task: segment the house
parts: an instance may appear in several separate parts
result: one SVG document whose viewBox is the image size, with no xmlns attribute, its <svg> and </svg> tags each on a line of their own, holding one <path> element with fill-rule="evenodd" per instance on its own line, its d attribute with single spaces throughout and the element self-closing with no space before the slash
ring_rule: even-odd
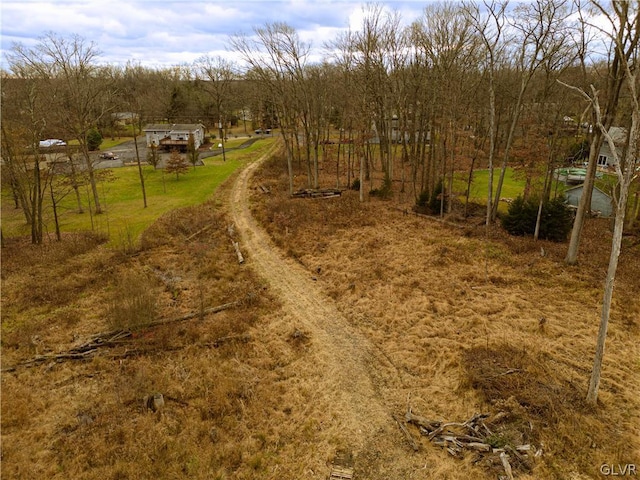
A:
<svg viewBox="0 0 640 480">
<path fill-rule="evenodd" d="M 115 112 L 111 114 L 114 124 L 122 126 L 133 124 L 138 122 L 139 118 L 138 113 L 132 112 Z"/>
<path fill-rule="evenodd" d="M 182 150 L 186 150 L 190 136 L 193 136 L 194 144 L 196 149 L 200 147 L 204 142 L 205 136 L 205 130 L 203 124 L 149 124 L 143 130 L 146 135 L 147 147 L 154 145 L 167 150 L 177 149 Z"/>
<path fill-rule="evenodd" d="M 591 201 L 591 205 L 590 210 L 593 212 L 599 212 L 599 216 L 604 217 L 612 217 L 614 213 L 612 198 L 601 190 L 594 186 Z M 582 184 L 565 190 L 565 195 L 567 202 L 570 206 L 577 207 L 584 189 L 584 184 Z"/>
<path fill-rule="evenodd" d="M 627 130 L 622 127 L 610 127 L 609 132 L 614 141 L 618 156 L 621 156 L 627 141 Z M 615 159 L 607 141 L 605 139 L 600 149 L 598 156 L 598 166 L 603 167 L 614 167 L 616 164 Z"/>
</svg>

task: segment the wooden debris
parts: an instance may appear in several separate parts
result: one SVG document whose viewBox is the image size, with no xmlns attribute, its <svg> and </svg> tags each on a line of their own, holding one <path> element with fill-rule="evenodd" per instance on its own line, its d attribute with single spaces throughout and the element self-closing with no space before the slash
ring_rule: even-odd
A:
<svg viewBox="0 0 640 480">
<path fill-rule="evenodd" d="M 351 450 L 338 450 L 331 465 L 331 471 L 329 476 L 329 480 L 349 480 L 353 479 L 354 472 L 353 463 L 353 456 Z"/>
<path fill-rule="evenodd" d="M 63 353 L 44 355 L 38 355 L 31 359 L 21 362 L 16 365 L 2 369 L 2 372 L 15 371 L 17 367 L 31 367 L 47 362 L 57 363 L 69 360 L 84 360 L 90 357 L 103 347 L 115 347 L 121 345 L 130 344 L 133 330 L 121 329 L 95 334 L 87 340 Z M 162 319 L 135 326 L 137 331 L 154 327 L 188 320 L 205 315 L 216 313 L 238 306 L 241 302 L 231 302 L 170 319 Z M 216 347 L 229 340 L 238 339 L 246 340 L 246 336 L 238 335 L 219 338 L 211 344 Z M 120 355 L 116 355 L 112 358 L 122 358 L 143 353 L 141 350 L 133 349 Z"/>
<path fill-rule="evenodd" d="M 243 264 L 244 262 L 244 258 L 240 250 L 238 242 L 233 242 L 232 240 L 232 243 L 234 247 L 238 261 L 239 264 Z"/>
<path fill-rule="evenodd" d="M 341 196 L 343 190 L 337 189 L 304 189 L 293 192 L 292 197 L 297 198 L 331 198 Z"/>
<path fill-rule="evenodd" d="M 261 184 L 257 187 L 261 190 L 262 193 L 266 194 L 270 194 L 271 192 L 269 188 Z"/>
<path fill-rule="evenodd" d="M 413 450 L 416 452 L 420 449 L 417 443 L 409 431 L 401 420 L 394 414 L 393 413 L 393 418 L 397 423 L 401 430 L 404 434 Z"/>
<path fill-rule="evenodd" d="M 353 475 L 354 471 L 353 468 L 333 465 L 330 475 L 328 480 L 349 480 L 353 479 Z"/>
<path fill-rule="evenodd" d="M 508 413 L 500 412 L 492 416 L 485 414 L 476 414 L 464 422 L 442 422 L 428 419 L 415 414 L 409 408 L 405 416 L 405 422 L 417 426 L 422 436 L 427 437 L 430 442 L 445 449 L 449 454 L 455 457 L 461 457 L 465 451 L 474 452 L 477 457 L 476 463 L 483 461 L 496 467 L 502 466 L 509 480 L 514 480 L 512 462 L 514 462 L 515 468 L 522 467 L 528 470 L 531 459 L 528 454 L 536 449 L 528 444 L 511 446 L 507 445 L 503 448 L 493 448 L 489 437 L 493 434 L 486 424 L 494 426 L 507 417 Z M 408 430 L 405 434 L 410 442 L 415 441 Z M 403 425 L 394 414 L 394 418 L 402 429 Z M 508 375 L 516 372 L 508 369 L 503 375 Z M 416 441 L 416 446 L 420 445 Z"/>
<path fill-rule="evenodd" d="M 509 480 L 514 480 L 514 476 L 513 475 L 511 466 L 509 462 L 509 457 L 505 452 L 501 452 L 500 455 L 500 459 L 504 468 L 506 473 Z"/>
<path fill-rule="evenodd" d="M 158 412 L 164 407 L 165 403 L 163 395 L 160 393 L 154 393 L 153 395 L 145 396 L 144 401 L 146 408 L 154 412 Z"/>
<path fill-rule="evenodd" d="M 412 423 L 420 427 L 426 428 L 428 430 L 434 430 L 441 426 L 441 422 L 431 421 L 423 417 L 418 416 L 413 414 L 409 409 L 405 415 L 405 421 L 408 423 Z"/>
<path fill-rule="evenodd" d="M 234 240 L 235 230 L 234 226 L 235 225 L 231 224 L 228 227 L 228 233 L 232 244 L 235 250 L 239 265 L 244 263 L 244 258 L 240 250 L 238 242 Z"/>
</svg>

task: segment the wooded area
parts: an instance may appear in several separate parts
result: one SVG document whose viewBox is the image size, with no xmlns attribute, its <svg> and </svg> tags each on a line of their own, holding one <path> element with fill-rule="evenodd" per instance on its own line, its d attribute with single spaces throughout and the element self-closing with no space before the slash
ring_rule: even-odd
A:
<svg viewBox="0 0 640 480">
<path fill-rule="evenodd" d="M 74 192 L 81 212 L 84 208 L 77 190 L 87 183 L 93 192 L 92 207 L 99 214 L 102 208 L 87 139 L 93 129 L 112 136 L 123 131 L 113 113 L 130 111 L 133 135 L 149 122 L 201 122 L 219 138 L 232 126 L 242 126 L 245 133 L 278 128 L 284 146 L 290 193 L 294 194 L 294 167 L 306 176 L 306 188 L 319 189 L 319 169 L 335 164 L 336 188 L 358 186 L 363 200 L 367 190 L 406 193 L 416 198 L 442 188 L 442 198 L 454 198 L 453 173 L 467 170 L 470 184 L 476 168 L 500 169 L 497 186 L 491 180 L 486 194 L 487 222 L 495 221 L 507 166 L 515 166 L 527 180 L 523 196 L 548 200 L 555 167 L 589 160 L 587 186 L 592 185 L 603 135 L 596 125 L 595 111 L 580 96 L 571 94 L 569 86 L 598 93 L 604 130 L 616 125 L 629 129 L 633 103 L 623 87 L 631 82 L 623 66 L 634 61 L 638 47 L 637 2 L 613 2 L 613 14 L 604 3 L 541 0 L 513 6 L 507 2 L 433 4 L 426 7 L 423 16 L 404 28 L 400 14 L 375 5 L 366 6 L 361 29 L 342 34 L 327 46 L 323 63 L 311 62 L 311 45 L 302 41 L 294 29 L 283 22 L 256 27 L 253 36 L 233 36 L 228 41 L 244 62 L 238 64 L 204 55 L 191 65 L 160 69 L 98 65 L 99 46 L 77 36 L 46 35 L 34 49 L 16 44 L 8 55 L 9 71 L 2 71 L 4 101 L 2 136 L 5 179 L 32 230 L 32 241 L 42 241 L 41 212 L 45 194 L 54 198 Z M 49 137 L 76 142 L 83 160 L 82 171 L 71 170 L 65 182 L 57 182 L 50 166 L 39 162 L 38 140 Z M 567 262 L 576 263 L 581 223 L 588 208 L 591 189 L 586 188 Z M 629 199 L 627 225 L 634 225 L 638 216 L 638 195 Z M 604 15 L 608 25 L 603 29 L 592 25 L 592 18 Z M 451 210 L 452 202 L 441 201 L 441 215 Z"/>
</svg>

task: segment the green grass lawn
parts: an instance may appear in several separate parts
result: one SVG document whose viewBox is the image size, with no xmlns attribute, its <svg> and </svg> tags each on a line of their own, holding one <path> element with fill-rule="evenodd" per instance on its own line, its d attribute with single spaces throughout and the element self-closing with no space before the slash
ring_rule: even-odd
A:
<svg viewBox="0 0 640 480">
<path fill-rule="evenodd" d="M 475 170 L 473 174 L 473 178 L 470 190 L 470 201 L 480 204 L 486 205 L 488 190 L 489 170 Z M 514 199 L 523 194 L 525 185 L 525 180 L 519 176 L 517 172 L 511 168 L 507 168 L 504 179 L 501 194 L 501 198 L 505 198 Z M 468 176 L 468 172 L 458 172 L 454 177 L 454 192 L 466 192 Z M 500 168 L 494 169 L 493 184 L 494 197 L 500 174 Z M 539 179 L 534 185 L 535 190 L 541 190 L 543 180 Z M 558 193 L 563 192 L 566 187 L 563 183 L 557 183 L 557 189 Z M 506 211 L 508 205 L 504 203 L 499 203 L 499 211 Z M 464 201 L 464 193 L 459 197 Z M 555 192 L 556 184 L 554 183 L 553 188 Z"/>
<path fill-rule="evenodd" d="M 137 166 L 112 169 L 112 180 L 99 182 L 98 188 L 104 213 L 100 215 L 91 215 L 88 210 L 89 201 L 93 201 L 88 186 L 82 187 L 82 201 L 86 212 L 82 214 L 77 213 L 77 205 L 74 194 L 69 193 L 59 204 L 58 210 L 59 220 L 62 232 L 93 231 L 108 234 L 112 244 L 121 242 L 125 238 L 136 238 L 162 214 L 178 208 L 202 203 L 211 197 L 217 187 L 244 163 L 261 155 L 273 144 L 273 138 L 254 143 L 250 148 L 229 152 L 227 161 L 223 163 L 221 156 L 204 159 L 205 165 L 193 169 L 176 179 L 175 175 L 166 175 L 163 170 L 154 170 L 152 166 L 143 165 L 148 207 L 144 208 L 138 170 Z M 13 203 L 8 189 L 2 188 L 2 230 L 5 237 L 28 235 L 30 231 L 21 210 L 13 208 Z M 55 230 L 51 205 L 47 204 L 45 208 L 46 233 L 52 234 Z"/>
</svg>

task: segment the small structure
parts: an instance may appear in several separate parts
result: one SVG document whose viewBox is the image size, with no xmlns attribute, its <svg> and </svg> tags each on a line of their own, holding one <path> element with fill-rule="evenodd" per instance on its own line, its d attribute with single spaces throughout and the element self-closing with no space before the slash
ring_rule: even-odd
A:
<svg viewBox="0 0 640 480">
<path fill-rule="evenodd" d="M 115 112 L 111 114 L 114 123 L 121 126 L 130 125 L 138 122 L 139 117 L 138 113 L 134 112 Z"/>
<path fill-rule="evenodd" d="M 590 208 L 592 212 L 598 212 L 599 216 L 608 218 L 613 216 L 613 205 L 612 198 L 601 190 L 594 186 L 591 201 L 591 206 Z M 570 206 L 577 207 L 584 189 L 584 184 L 582 184 L 565 190 L 565 194 L 567 202 Z"/>
<path fill-rule="evenodd" d="M 613 167 L 617 164 L 607 141 L 606 138 L 603 142 L 598 155 L 598 166 L 603 167 Z M 627 138 L 627 130 L 622 127 L 610 127 L 609 132 L 614 141 L 619 158 L 622 156 L 622 151 L 626 144 Z"/>
<path fill-rule="evenodd" d="M 167 150 L 177 149 L 185 151 L 187 148 L 190 136 L 193 136 L 194 145 L 197 150 L 204 142 L 205 134 L 205 130 L 203 124 L 149 124 L 143 130 L 146 135 L 147 147 L 154 145 Z"/>
</svg>

